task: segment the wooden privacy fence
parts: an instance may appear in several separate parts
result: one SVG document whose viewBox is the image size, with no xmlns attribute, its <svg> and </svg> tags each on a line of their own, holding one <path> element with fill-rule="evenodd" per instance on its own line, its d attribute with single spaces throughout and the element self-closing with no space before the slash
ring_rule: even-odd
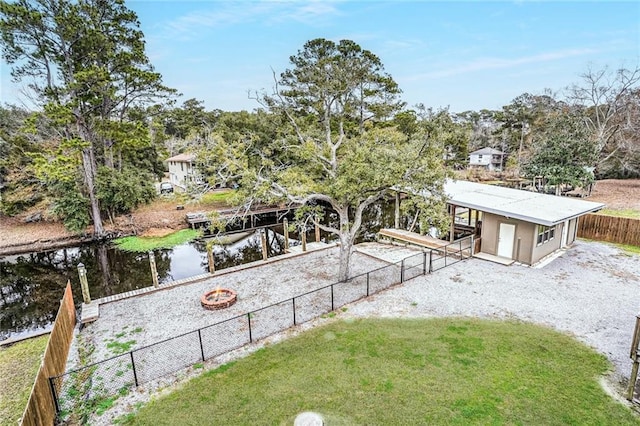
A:
<svg viewBox="0 0 640 426">
<path fill-rule="evenodd" d="M 22 425 L 30 426 L 53 425 L 56 417 L 56 407 L 52 395 L 52 391 L 49 377 L 56 376 L 64 373 L 69 350 L 73 337 L 73 332 L 76 322 L 76 314 L 71 287 L 68 281 L 44 354 L 43 360 L 40 367 L 21 421 Z"/>
<path fill-rule="evenodd" d="M 640 219 L 627 218 L 603 215 L 595 214 L 589 214 L 579 218 L 578 231 L 578 237 L 602 241 L 631 245 L 640 246 Z"/>
</svg>

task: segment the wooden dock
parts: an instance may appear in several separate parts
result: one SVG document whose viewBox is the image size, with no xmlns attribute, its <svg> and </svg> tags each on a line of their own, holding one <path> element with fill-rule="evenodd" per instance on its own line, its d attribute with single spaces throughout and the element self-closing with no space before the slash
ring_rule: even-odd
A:
<svg viewBox="0 0 640 426">
<path fill-rule="evenodd" d="M 392 228 L 383 228 L 378 233 L 379 235 L 392 241 L 398 241 L 432 249 L 438 249 L 450 244 L 450 241 L 441 240 L 427 235 L 423 235 L 413 232 L 405 230 Z"/>
<path fill-rule="evenodd" d="M 470 257 L 473 253 L 471 245 L 472 240 L 468 237 L 452 242 L 435 238 L 428 235 L 423 235 L 405 230 L 392 228 L 383 228 L 378 233 L 382 238 L 394 242 L 400 242 L 405 244 L 417 246 L 445 256 L 449 255 L 466 257 Z"/>
<path fill-rule="evenodd" d="M 245 212 L 238 211 L 238 209 L 230 209 L 217 211 L 219 218 L 224 221 L 232 221 L 235 219 L 240 225 L 226 231 L 238 231 L 256 228 L 260 225 L 273 225 L 279 222 L 278 215 L 285 215 L 301 206 L 297 205 L 292 206 L 278 206 L 262 207 Z M 192 229 L 210 226 L 211 219 L 206 212 L 197 212 L 195 213 L 187 213 L 185 218 L 187 222 Z M 260 223 L 265 221 L 264 216 L 273 216 L 273 220 L 265 220 L 269 223 Z M 261 214 L 264 218 L 258 218 Z"/>
</svg>

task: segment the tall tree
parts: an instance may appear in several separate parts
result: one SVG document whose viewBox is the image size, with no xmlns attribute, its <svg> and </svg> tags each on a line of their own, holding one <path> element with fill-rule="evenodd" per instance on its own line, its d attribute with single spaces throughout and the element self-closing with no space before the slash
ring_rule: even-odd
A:
<svg viewBox="0 0 640 426">
<path fill-rule="evenodd" d="M 306 220 L 315 222 L 324 230 L 336 235 L 340 242 L 340 257 L 339 278 L 345 280 L 349 277 L 350 259 L 355 241 L 361 228 L 363 211 L 396 188 L 409 188 L 413 198 L 422 198 L 422 220 L 427 221 L 430 214 L 438 215 L 424 197 L 443 200 L 442 186 L 445 176 L 442 143 L 429 138 L 424 130 L 417 131 L 410 137 L 395 129 L 379 125 L 402 105 L 397 98 L 399 90 L 377 57 L 351 41 L 334 42 L 322 39 L 308 41 L 291 60 L 293 67 L 283 72 L 273 94 L 261 100 L 272 112 L 288 118 L 290 132 L 272 143 L 282 149 L 282 155 L 273 157 L 268 145 L 257 151 L 260 161 L 257 168 L 244 174 L 242 188 L 251 199 L 272 200 L 287 200 L 294 203 L 315 203 L 329 207 L 338 213 L 338 222 L 335 227 L 322 224 L 316 220 L 318 210 L 307 211 Z"/>
<path fill-rule="evenodd" d="M 622 68 L 613 71 L 606 67 L 599 70 L 589 69 L 581 76 L 582 82 L 574 85 L 569 88 L 567 97 L 573 102 L 574 106 L 582 110 L 584 122 L 595 139 L 600 156 L 599 163 L 599 168 L 605 170 L 611 167 L 611 163 L 615 164 L 616 157 L 624 157 L 626 140 L 622 133 L 628 126 L 628 116 L 633 113 L 637 100 L 633 94 L 638 92 L 640 81 L 640 66 L 633 69 Z"/>
<path fill-rule="evenodd" d="M 560 195 L 560 186 L 564 184 L 583 187 L 593 182 L 595 165 L 598 157 L 597 144 L 592 135 L 584 125 L 581 115 L 566 107 L 563 111 L 549 115 L 544 121 L 541 131 L 536 133 L 533 143 L 534 147 L 531 159 L 525 164 L 524 171 L 528 176 L 542 176 L 547 183 L 556 187 L 556 194 Z"/>
<path fill-rule="evenodd" d="M 512 153 L 516 153 L 518 169 L 524 164 L 530 153 L 532 139 L 538 130 L 540 125 L 548 115 L 556 111 L 561 106 L 551 93 L 548 90 L 546 94 L 540 95 L 535 95 L 528 93 L 524 93 L 513 99 L 510 104 L 504 106 L 495 115 L 496 120 L 501 123 L 501 127 L 496 131 L 501 135 L 506 146 L 500 147 L 503 151 L 506 147 Z"/>
<path fill-rule="evenodd" d="M 160 75 L 154 71 L 146 55 L 143 37 L 136 14 L 125 7 L 123 0 L 80 0 L 76 2 L 65 0 L 18 0 L 14 2 L 0 0 L 0 35 L 5 59 L 13 65 L 12 76 L 16 81 L 27 80 L 35 99 L 39 99 L 46 114 L 60 128 L 63 140 L 80 142 L 68 144 L 77 148 L 81 157 L 82 184 L 81 193 L 88 198 L 95 236 L 100 237 L 104 232 L 95 178 L 100 164 L 113 169 L 116 155 L 121 155 L 123 151 L 139 144 L 144 136 L 143 123 L 132 121 L 129 111 L 171 95 L 174 91 L 162 85 Z"/>
</svg>

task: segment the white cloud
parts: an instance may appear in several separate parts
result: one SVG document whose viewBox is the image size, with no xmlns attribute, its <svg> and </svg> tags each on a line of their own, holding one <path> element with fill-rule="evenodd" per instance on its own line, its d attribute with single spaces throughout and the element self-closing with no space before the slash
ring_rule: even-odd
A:
<svg viewBox="0 0 640 426">
<path fill-rule="evenodd" d="M 274 25 L 289 21 L 294 21 L 312 25 L 319 25 L 324 17 L 336 16 L 340 13 L 335 6 L 336 2 L 318 1 L 305 2 L 291 1 L 222 1 L 210 3 L 210 7 L 205 10 L 201 9 L 187 13 L 165 24 L 165 38 L 191 39 L 202 32 L 212 28 L 257 22 Z"/>
<path fill-rule="evenodd" d="M 318 24 L 320 19 L 327 17 L 340 15 L 339 10 L 335 7 L 335 3 L 321 0 L 315 0 L 317 1 L 305 2 L 291 2 L 290 5 L 295 6 L 289 10 L 285 10 L 280 14 L 272 19 L 273 22 L 283 22 L 281 21 L 291 20 L 307 24 Z"/>
<path fill-rule="evenodd" d="M 570 49 L 558 51 L 542 53 L 535 55 L 512 58 L 480 58 L 468 63 L 444 69 L 414 75 L 410 80 L 415 80 L 429 78 L 442 78 L 471 73 L 478 71 L 497 69 L 506 69 L 528 64 L 543 63 L 551 61 L 597 53 L 598 49 L 588 48 L 581 49 Z"/>
</svg>

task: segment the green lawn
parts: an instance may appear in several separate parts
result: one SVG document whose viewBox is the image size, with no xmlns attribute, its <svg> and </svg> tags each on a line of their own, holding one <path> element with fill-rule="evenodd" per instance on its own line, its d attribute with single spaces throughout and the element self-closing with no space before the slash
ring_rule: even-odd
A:
<svg viewBox="0 0 640 426">
<path fill-rule="evenodd" d="M 237 191 L 230 189 L 228 190 L 219 190 L 207 193 L 203 195 L 199 202 L 200 205 L 204 207 L 228 207 L 233 200 L 236 195 Z"/>
<path fill-rule="evenodd" d="M 633 209 L 616 209 L 604 208 L 598 212 L 599 214 L 611 216 L 629 218 L 636 219 L 640 219 L 640 211 Z"/>
<path fill-rule="evenodd" d="M 340 321 L 312 330 L 279 344 L 265 348 L 248 357 L 205 373 L 171 394 L 151 402 L 119 421 L 136 425 L 290 425 L 298 413 L 311 410 L 323 414 L 327 425 L 375 424 L 384 425 L 426 424 L 449 425 L 489 424 L 600 425 L 640 425 L 640 418 L 605 394 L 597 381 L 610 367 L 606 358 L 567 336 L 542 327 L 529 324 L 469 319 L 431 319 L 427 320 L 372 320 Z"/>
<path fill-rule="evenodd" d="M 26 340 L 5 348 L 0 349 L 0 425 L 16 425 L 23 413 L 43 355 L 49 336 L 45 335 L 40 337 Z"/>
<path fill-rule="evenodd" d="M 145 237 L 131 236 L 119 238 L 114 241 L 118 248 L 124 251 L 135 252 L 145 252 L 161 248 L 169 248 L 186 243 L 197 238 L 201 235 L 200 231 L 192 229 L 183 229 L 162 237 Z"/>
</svg>

